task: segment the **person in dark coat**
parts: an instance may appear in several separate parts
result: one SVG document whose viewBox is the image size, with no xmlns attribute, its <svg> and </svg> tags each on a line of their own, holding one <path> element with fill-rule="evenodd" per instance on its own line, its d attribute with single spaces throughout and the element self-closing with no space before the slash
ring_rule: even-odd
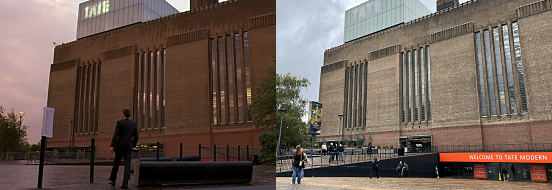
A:
<svg viewBox="0 0 552 190">
<path fill-rule="evenodd" d="M 334 148 L 333 143 L 330 143 L 329 148 L 328 146 L 329 158 L 329 162 L 332 162 L 333 160 L 334 153 L 335 147 Z"/>
<path fill-rule="evenodd" d="M 511 170 L 514 177 L 515 180 L 515 173 L 516 175 L 515 170 L 515 168 L 513 164 L 512 163 Z"/>
<path fill-rule="evenodd" d="M 370 177 L 371 180 L 372 174 L 375 170 L 376 177 L 379 179 L 378 169 L 378 165 L 379 161 L 376 156 L 375 158 L 374 156 L 374 159 L 372 161 L 372 170 L 369 177 Z"/>
<path fill-rule="evenodd" d="M 404 177 L 407 178 L 408 178 L 409 167 L 407 163 L 405 161 L 404 164 Z"/>
<path fill-rule="evenodd" d="M 338 159 L 342 161 L 344 161 L 343 156 L 344 148 L 342 144 L 339 144 L 339 147 L 337 147 L 337 151 L 339 154 L 339 155 Z"/>
<path fill-rule="evenodd" d="M 130 167 L 132 156 L 132 150 L 136 145 L 138 141 L 138 134 L 137 127 L 135 122 L 129 119 L 130 115 L 130 111 L 126 108 L 122 113 L 122 120 L 117 121 L 115 131 L 112 139 L 110 148 L 111 152 L 115 152 L 115 157 L 114 162 L 109 179 L 109 185 L 115 186 L 118 170 L 122 159 L 124 159 L 124 173 L 123 182 L 121 188 L 124 189 L 128 189 L 128 181 L 130 177 Z"/>
<path fill-rule="evenodd" d="M 507 182 L 508 180 L 508 172 L 506 168 L 503 168 L 502 171 L 502 177 L 504 182 Z"/>
<path fill-rule="evenodd" d="M 399 178 L 404 177 L 403 174 L 404 165 L 402 161 L 400 161 L 400 163 L 398 165 L 397 171 L 399 175 Z"/>
</svg>

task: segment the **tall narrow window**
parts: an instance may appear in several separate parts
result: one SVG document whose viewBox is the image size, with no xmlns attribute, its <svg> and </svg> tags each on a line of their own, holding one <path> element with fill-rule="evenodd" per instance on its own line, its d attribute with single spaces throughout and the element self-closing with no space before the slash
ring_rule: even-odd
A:
<svg viewBox="0 0 552 190">
<path fill-rule="evenodd" d="M 136 109 L 134 111 L 134 119 L 138 126 L 139 124 L 140 126 L 140 120 L 141 120 L 139 116 L 140 116 L 141 102 L 141 87 L 142 89 L 141 82 L 142 71 L 141 66 L 141 53 L 139 53 L 136 55 L 136 59 L 137 61 L 135 65 L 136 70 L 135 74 L 136 73 L 135 81 L 136 83 L 135 87 L 136 91 L 136 100 L 135 105 Z"/>
<path fill-rule="evenodd" d="M 225 78 L 225 69 L 224 48 L 224 44 L 223 37 L 219 37 L 218 40 L 218 51 L 219 59 L 218 57 L 219 63 L 219 78 L 220 98 L 220 111 L 221 109 L 220 123 L 226 123 L 226 92 L 225 87 L 226 83 Z"/>
<path fill-rule="evenodd" d="M 238 122 L 243 122 L 243 94 L 242 73 L 242 64 L 241 47 L 240 34 L 235 34 L 234 37 L 235 42 L 236 72 L 237 93 L 238 113 Z"/>
<path fill-rule="evenodd" d="M 163 122 L 162 127 L 165 127 L 166 125 L 166 87 L 166 61 L 167 63 L 166 54 L 166 48 L 164 48 L 163 51 L 163 57 L 162 74 L 163 72 L 162 78 L 162 82 L 163 86 L 162 91 L 162 116 L 163 114 L 162 119 Z"/>
<path fill-rule="evenodd" d="M 404 65 L 405 56 L 404 58 L 405 54 L 403 53 L 401 53 L 401 67 L 402 73 L 400 76 L 400 88 L 402 91 L 400 101 L 402 107 L 401 112 L 401 118 L 400 122 L 403 123 L 405 123 L 405 114 L 406 106 L 404 105 L 406 97 L 406 92 L 404 89 L 404 76 L 406 76 L 405 63 Z"/>
<path fill-rule="evenodd" d="M 510 39 L 509 36 L 508 25 L 503 25 L 502 27 L 503 37 L 504 47 L 505 61 L 507 74 L 508 88 L 508 93 L 510 104 L 510 113 L 512 114 L 516 114 L 517 112 L 517 108 L 515 90 L 515 84 L 513 75 L 513 71 L 511 57 Z"/>
<path fill-rule="evenodd" d="M 349 122 L 347 123 L 349 123 L 347 128 L 352 128 L 353 124 L 353 104 L 354 88 L 353 83 L 355 74 L 354 69 L 354 67 L 349 67 L 349 72 L 352 73 L 348 76 L 350 76 L 349 83 L 349 90 L 350 88 L 349 95 L 349 103 L 348 107 L 349 111 L 349 119 L 348 117 Z"/>
<path fill-rule="evenodd" d="M 478 32 L 474 35 L 476 35 L 476 42 L 478 69 L 479 85 L 480 89 L 479 93 L 480 97 L 481 115 L 482 116 L 486 117 L 487 115 L 487 107 L 486 100 L 485 83 L 484 68 L 482 56 L 481 39 L 480 32 Z"/>
<path fill-rule="evenodd" d="M 149 123 L 149 127 L 151 128 L 155 126 L 154 115 L 154 108 L 155 110 L 154 102 L 155 82 L 155 60 L 154 51 L 150 51 L 150 69 L 149 67 L 150 75 L 150 79 L 149 84 L 150 88 L 149 95 L 149 117 L 148 119 Z"/>
<path fill-rule="evenodd" d="M 343 128 L 348 128 L 348 124 L 350 124 L 347 122 L 349 115 L 348 110 L 349 100 L 348 98 L 350 93 L 349 92 L 349 76 L 351 75 L 350 71 L 348 67 L 345 67 L 345 77 L 344 92 L 344 96 L 343 115 Z"/>
<path fill-rule="evenodd" d="M 412 80 L 411 74 L 412 76 L 411 55 L 411 51 L 408 51 L 407 54 L 408 61 L 407 65 L 408 71 L 407 77 L 408 85 L 408 121 L 409 123 L 412 122 L 412 111 L 411 113 L 412 107 L 412 83 L 411 78 Z"/>
<path fill-rule="evenodd" d="M 252 121 L 253 116 L 252 118 L 251 108 L 252 100 L 251 101 L 252 95 L 251 83 L 250 62 L 249 51 L 248 36 L 248 32 L 244 32 L 243 34 L 244 46 L 244 53 L 245 73 L 246 86 L 247 96 L 247 114 L 248 118 L 247 121 Z"/>
<path fill-rule="evenodd" d="M 84 133 L 88 133 L 88 125 L 89 111 L 89 107 L 88 103 L 90 91 L 89 89 L 90 85 L 89 83 L 90 77 L 90 67 L 91 66 L 87 65 L 85 67 L 85 84 L 84 105 L 84 119 L 83 123 L 84 129 Z"/>
<path fill-rule="evenodd" d="M 418 84 L 418 69 L 417 50 L 413 50 L 414 58 L 413 62 L 414 66 L 414 122 L 418 122 Z"/>
<path fill-rule="evenodd" d="M 421 67 L 420 65 L 420 70 L 421 78 L 420 76 L 421 90 L 421 121 L 424 122 L 425 122 L 426 117 L 425 116 L 425 71 L 424 52 L 424 47 L 420 48 L 420 61 Z"/>
<path fill-rule="evenodd" d="M 363 105 L 362 122 L 362 127 L 366 127 L 366 123 L 367 107 L 367 87 L 368 79 L 367 81 L 368 73 L 368 62 L 366 62 L 364 66 L 363 73 L 364 71 L 364 75 L 363 77 L 364 81 L 363 94 Z"/>
<path fill-rule="evenodd" d="M 235 71 L 234 73 L 233 54 L 233 46 L 232 39 L 230 35 L 226 36 L 226 54 L 227 66 L 228 74 L 227 72 L 228 84 L 228 90 L 229 116 L 229 120 L 230 124 L 235 122 L 234 103 L 235 105 L 234 99 L 235 101 L 234 95 L 235 97 L 234 90 L 234 85 L 235 87 L 234 80 L 235 75 L 234 77 Z"/>
<path fill-rule="evenodd" d="M 216 69 L 217 71 L 216 62 L 216 56 L 215 41 L 214 39 L 210 39 L 210 48 L 211 68 L 211 81 L 212 101 L 212 124 L 216 124 L 218 123 L 217 116 L 217 80 Z"/>
<path fill-rule="evenodd" d="M 513 22 L 512 25 L 513 34 L 513 38 L 515 54 L 516 64 L 518 76 L 519 86 L 520 95 L 521 103 L 522 113 L 524 113 L 528 112 L 526 96 L 526 90 L 524 80 L 523 63 L 522 65 L 521 51 L 519 35 L 519 31 L 517 22 Z"/>
<path fill-rule="evenodd" d="M 147 106 L 147 102 L 149 102 L 147 95 L 149 91 L 149 87 L 148 83 L 149 79 L 149 74 L 148 69 L 149 71 L 147 52 L 144 52 L 143 55 L 142 64 L 143 82 L 142 101 L 142 108 L 141 117 L 142 115 L 141 121 L 142 123 L 141 128 L 145 130 L 147 123 L 146 119 L 148 107 Z"/>
<path fill-rule="evenodd" d="M 160 111 L 160 107 L 161 79 L 161 63 L 162 65 L 161 58 L 161 50 L 157 50 L 157 59 L 155 69 L 156 67 L 156 72 L 155 83 L 156 89 L 154 93 L 155 93 L 155 108 L 156 106 L 155 113 L 155 127 L 160 127 L 161 125 L 161 118 L 160 120 L 161 115 Z"/>
<path fill-rule="evenodd" d="M 357 126 L 357 103 L 358 87 L 358 76 L 359 78 L 358 72 L 359 68 L 358 70 L 359 65 L 357 65 L 353 67 L 354 71 L 354 78 L 353 85 L 354 89 L 353 96 L 353 103 L 352 107 L 353 111 L 352 124 L 353 124 L 352 128 L 356 128 Z"/>
<path fill-rule="evenodd" d="M 96 123 L 94 127 L 94 132 L 98 132 L 98 127 L 99 105 L 100 86 L 101 68 L 101 63 L 100 61 L 97 65 L 96 80 L 95 99 L 95 106 L 94 104 L 95 109 L 95 113 L 94 122 Z"/>
<path fill-rule="evenodd" d="M 493 38 L 495 54 L 495 59 L 497 74 L 499 99 L 500 103 L 500 114 L 502 115 L 507 115 L 506 108 L 505 91 L 504 86 L 504 82 L 502 65 L 500 45 L 500 39 L 499 32 L 497 27 L 496 27 L 494 28 L 493 29 Z"/>
<path fill-rule="evenodd" d="M 358 104 L 358 126 L 356 127 L 362 127 L 362 122 L 363 106 L 362 102 L 363 98 L 363 94 L 364 88 L 363 90 L 363 85 L 364 79 L 363 81 L 364 74 L 364 70 L 365 64 L 363 63 L 361 63 L 359 69 L 359 84 L 358 82 L 359 87 Z"/>
<path fill-rule="evenodd" d="M 485 51 L 487 66 L 487 79 L 489 92 L 490 102 L 491 115 L 497 115 L 496 105 L 495 100 L 495 96 L 494 91 L 495 93 L 494 83 L 493 64 L 492 65 L 491 50 L 490 39 L 489 30 L 485 30 L 484 33 Z"/>
<path fill-rule="evenodd" d="M 428 100 L 427 104 L 428 110 L 428 121 L 432 121 L 431 96 L 431 73 L 430 50 L 430 46 L 426 46 L 427 56 L 427 70 L 428 84 L 427 89 L 428 87 Z"/>
</svg>

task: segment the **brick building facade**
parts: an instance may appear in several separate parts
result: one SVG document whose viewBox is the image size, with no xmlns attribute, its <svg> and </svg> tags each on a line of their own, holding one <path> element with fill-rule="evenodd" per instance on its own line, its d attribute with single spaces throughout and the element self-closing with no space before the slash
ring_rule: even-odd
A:
<svg viewBox="0 0 552 190">
<path fill-rule="evenodd" d="M 77 147 L 89 147 L 91 137 L 95 138 L 98 152 L 108 152 L 116 121 L 121 119 L 121 110 L 126 109 L 132 110 L 131 119 L 137 122 L 139 130 L 139 144 L 162 142 L 166 156 L 175 156 L 179 154 L 180 143 L 183 143 L 184 154 L 197 154 L 197 145 L 242 146 L 259 147 L 258 135 L 263 131 L 250 124 L 252 119 L 249 107 L 255 94 L 254 89 L 262 82 L 268 68 L 275 65 L 273 58 L 276 52 L 275 14 L 276 10 L 275 0 L 236 0 L 219 3 L 215 1 L 192 1 L 192 10 L 145 22 L 140 22 L 81 38 L 75 41 L 56 46 L 51 67 L 47 106 L 55 108 L 54 129 L 53 138 L 48 141 L 48 147 L 57 147 L 62 151 L 70 146 Z"/>
<path fill-rule="evenodd" d="M 552 25 L 548 21 L 552 16 L 552 1 L 518 0 L 472 0 L 390 28 L 367 35 L 325 51 L 321 72 L 319 101 L 324 103 L 325 114 L 321 121 L 324 125 L 322 137 L 332 140 L 338 138 L 339 114 L 343 114 L 342 129 L 342 138 L 361 136 L 372 140 L 373 145 L 391 145 L 398 148 L 401 139 L 411 136 L 430 136 L 432 146 L 451 145 L 478 145 L 534 143 L 551 143 L 552 139 L 550 135 L 552 123 L 552 101 L 550 84 L 552 79 L 549 51 L 552 47 L 550 43 Z"/>
</svg>

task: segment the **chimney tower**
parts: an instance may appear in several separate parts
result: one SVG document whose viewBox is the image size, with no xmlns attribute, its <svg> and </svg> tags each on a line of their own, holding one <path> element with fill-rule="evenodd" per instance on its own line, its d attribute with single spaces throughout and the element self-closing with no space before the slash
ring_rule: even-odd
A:
<svg viewBox="0 0 552 190">
<path fill-rule="evenodd" d="M 459 4 L 459 0 L 437 0 L 437 12 L 438 12 L 444 9 L 455 6 Z"/>
<path fill-rule="evenodd" d="M 219 1 L 217 0 L 190 0 L 190 10 L 198 9 L 204 7 L 214 4 L 219 3 Z"/>
</svg>

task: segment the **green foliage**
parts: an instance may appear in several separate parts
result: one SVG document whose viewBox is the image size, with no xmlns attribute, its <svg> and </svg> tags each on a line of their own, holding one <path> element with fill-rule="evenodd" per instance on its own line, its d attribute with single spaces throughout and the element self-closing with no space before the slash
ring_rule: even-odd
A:
<svg viewBox="0 0 552 190">
<path fill-rule="evenodd" d="M 30 147 L 30 151 L 34 151 L 32 152 L 36 151 L 40 151 L 41 146 L 41 142 L 40 141 L 36 144 L 32 144 Z"/>
<path fill-rule="evenodd" d="M 252 111 L 254 118 L 253 124 L 258 128 L 266 129 L 268 130 L 259 136 L 260 144 L 262 146 L 260 158 L 262 162 L 275 164 L 276 151 L 280 126 L 281 121 L 281 136 L 280 149 L 288 150 L 293 148 L 297 145 L 301 145 L 305 142 L 309 142 L 310 149 L 310 137 L 306 132 L 306 123 L 300 119 L 308 111 L 303 107 L 309 102 L 301 97 L 300 92 L 309 86 L 310 82 L 305 78 L 294 76 L 288 73 L 284 75 L 276 74 L 274 66 L 267 71 L 268 75 L 264 80 L 257 88 L 252 107 Z M 283 115 L 277 110 L 284 109 L 287 111 Z"/>
<path fill-rule="evenodd" d="M 355 136 L 356 140 L 356 146 L 360 147 L 363 146 L 364 146 L 366 139 L 367 138 L 363 135 L 358 134 Z"/>
<path fill-rule="evenodd" d="M 16 152 L 18 151 L 22 152 L 30 150 L 30 146 L 27 140 L 27 136 L 26 131 L 29 126 L 20 126 L 21 122 L 19 117 L 13 110 L 10 112 L 6 112 L 1 105 L 0 108 L 0 152 Z M 19 148 L 17 147 L 19 142 Z"/>
</svg>

